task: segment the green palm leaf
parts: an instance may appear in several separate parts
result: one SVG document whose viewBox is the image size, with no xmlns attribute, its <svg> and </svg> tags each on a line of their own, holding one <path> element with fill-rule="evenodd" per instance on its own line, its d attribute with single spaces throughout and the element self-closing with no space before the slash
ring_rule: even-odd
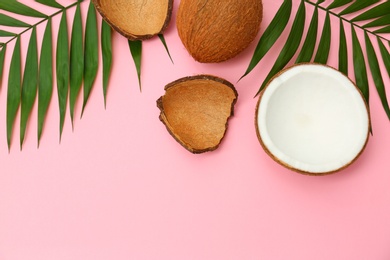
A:
<svg viewBox="0 0 390 260">
<path fill-rule="evenodd" d="M 0 87 L 1 85 L 1 81 L 3 72 L 4 64 L 6 50 L 6 46 L 3 46 L 0 51 Z"/>
<path fill-rule="evenodd" d="M 15 0 L 1 0 L 0 3 L 0 9 L 3 10 L 13 13 L 22 15 L 27 16 L 40 18 L 44 18 L 48 17 L 44 14 L 38 11 L 19 2 Z"/>
<path fill-rule="evenodd" d="M 87 16 L 85 36 L 84 63 L 84 98 L 82 112 L 82 116 L 84 111 L 84 110 L 89 98 L 92 88 L 94 82 L 97 74 L 98 68 L 98 40 L 97 21 L 95 8 L 92 2 L 90 3 Z"/>
<path fill-rule="evenodd" d="M 383 16 L 364 25 L 363 28 L 368 28 L 381 26 L 390 25 L 390 14 L 387 14 Z"/>
<path fill-rule="evenodd" d="M 7 132 L 7 140 L 8 150 L 10 150 L 14 122 L 20 105 L 21 95 L 21 60 L 20 41 L 20 37 L 17 37 L 11 61 L 9 72 L 8 80 L 7 103 L 7 112 L 6 116 Z"/>
<path fill-rule="evenodd" d="M 128 42 L 131 54 L 133 58 L 137 72 L 138 80 L 140 91 L 142 90 L 141 85 L 141 66 L 142 48 L 142 41 L 133 41 L 129 40 Z"/>
<path fill-rule="evenodd" d="M 374 31 L 374 33 L 378 34 L 389 33 L 390 33 L 390 25 L 385 27 Z"/>
<path fill-rule="evenodd" d="M 110 26 L 103 20 L 102 19 L 101 32 L 101 41 L 103 69 L 103 87 L 104 105 L 106 108 L 106 104 L 108 85 L 110 74 L 112 63 L 112 30 Z"/>
<path fill-rule="evenodd" d="M 12 17 L 0 13 L 0 25 L 15 27 L 30 27 L 30 25 L 22 21 L 16 19 Z"/>
<path fill-rule="evenodd" d="M 69 59 L 68 36 L 67 17 L 66 12 L 63 12 L 62 17 L 60 23 L 57 41 L 56 61 L 57 83 L 57 90 L 59 107 L 60 115 L 60 141 L 62 134 L 63 130 L 66 111 L 66 106 L 69 88 Z"/>
<path fill-rule="evenodd" d="M 163 34 L 159 34 L 158 36 L 162 43 L 172 63 L 174 63 L 170 53 L 167 45 L 166 42 L 165 38 Z"/>
<path fill-rule="evenodd" d="M 339 52 L 338 67 L 339 71 L 343 73 L 344 75 L 348 75 L 348 57 L 347 44 L 344 26 L 343 24 L 343 20 L 341 18 L 340 20 L 340 37 Z"/>
<path fill-rule="evenodd" d="M 325 19 L 324 26 L 318 48 L 317 53 L 314 59 L 314 62 L 318 63 L 325 64 L 327 63 L 330 49 L 331 38 L 331 34 L 330 17 L 328 12 Z"/>
<path fill-rule="evenodd" d="M 83 79 L 84 62 L 83 39 L 83 33 L 81 12 L 80 8 L 80 4 L 78 4 L 76 10 L 74 17 L 71 37 L 70 54 L 70 85 L 69 102 L 71 121 L 73 127 L 75 105 L 77 100 L 78 95 L 80 91 Z"/>
<path fill-rule="evenodd" d="M 83 81 L 85 82 L 83 112 L 96 77 L 98 66 L 99 36 L 97 30 L 97 21 L 96 12 L 91 1 L 86 20 L 86 31 L 83 35 L 83 18 L 81 14 L 80 3 L 84 0 L 78 0 L 66 6 L 61 5 L 57 0 L 35 0 L 35 2 L 51 7 L 60 9 L 49 15 L 44 14 L 16 0 L 0 0 L 0 25 L 4 26 L 25 28 L 22 32 L 16 33 L 6 30 L 0 30 L 0 37 L 11 37 L 0 42 L 0 82 L 5 60 L 5 55 L 8 44 L 16 41 L 10 64 L 8 79 L 7 104 L 7 139 L 8 149 L 10 149 L 13 129 L 19 106 L 21 106 L 20 127 L 20 144 L 22 148 L 27 128 L 28 119 L 37 95 L 38 97 L 38 147 L 41 140 L 46 116 L 51 100 L 53 89 L 53 69 L 52 18 L 58 15 L 62 15 L 57 32 L 57 42 L 55 58 L 56 80 L 58 98 L 60 141 L 63 132 L 67 103 L 69 98 L 71 119 L 73 127 L 74 110 L 77 98 Z M 108 86 L 108 81 L 111 71 L 112 56 L 111 35 L 111 28 L 103 22 L 101 36 L 103 63 L 103 85 L 105 100 Z M 26 65 L 23 77 L 22 78 L 21 65 L 22 60 L 20 36 L 29 31 L 31 32 L 30 41 L 26 57 L 23 61 Z M 42 44 L 39 58 L 38 59 L 36 26 L 47 21 L 45 32 L 42 38 Z M 68 36 L 67 12 L 71 7 L 76 7 L 72 28 L 70 40 Z M 33 24 L 29 24 L 21 18 L 14 18 L 12 14 L 40 18 Z M 83 36 L 86 41 L 83 46 Z M 9 12 L 4 15 L 1 11 Z M 69 51 L 69 41 L 71 46 Z"/>
<path fill-rule="evenodd" d="M 265 55 L 273 45 L 279 37 L 285 28 L 289 20 L 291 14 L 292 6 L 292 0 L 285 0 L 279 9 L 269 25 L 264 32 L 259 41 L 256 48 L 249 65 L 245 73 L 240 79 L 241 79 L 250 73 Z"/>
<path fill-rule="evenodd" d="M 53 48 L 52 43 L 52 26 L 51 19 L 48 19 L 42 42 L 40 59 L 39 70 L 38 98 L 38 146 L 39 146 L 42 134 L 45 119 L 50 102 L 52 96 L 53 88 L 53 72 L 52 68 L 53 64 L 52 59 Z"/>
<path fill-rule="evenodd" d="M 352 0 L 336 0 L 332 2 L 327 8 L 329 10 L 343 6 L 352 2 L 354 1 Z"/>
<path fill-rule="evenodd" d="M 0 30 L 0 37 L 11 37 L 17 35 L 14 33 L 2 30 Z"/>
<path fill-rule="evenodd" d="M 388 73 L 389 78 L 390 76 L 390 54 L 387 50 L 385 46 L 382 41 L 381 41 L 379 37 L 377 37 L 378 45 L 380 49 L 380 51 L 382 55 L 384 64 L 385 64 L 385 67 Z"/>
<path fill-rule="evenodd" d="M 365 1 L 359 0 L 361 1 L 356 1 L 349 6 L 341 12 L 340 11 L 340 15 L 344 15 L 353 13 L 364 9 L 365 8 L 370 6 L 374 4 L 379 2 L 381 0 L 363 0 Z"/>
<path fill-rule="evenodd" d="M 318 8 L 316 7 L 314 11 L 312 19 L 307 33 L 305 41 L 301 49 L 301 51 L 298 57 L 297 58 L 296 63 L 306 62 L 310 62 L 312 58 L 314 51 L 316 43 L 318 27 Z"/>
<path fill-rule="evenodd" d="M 258 95 L 272 77 L 284 67 L 285 67 L 294 55 L 300 44 L 304 28 L 305 16 L 305 8 L 304 3 L 302 0 L 298 10 L 292 26 L 291 32 L 288 37 L 286 42 L 275 63 L 270 72 L 267 76 L 256 95 Z"/>
<path fill-rule="evenodd" d="M 369 103 L 369 94 L 368 79 L 366 65 L 363 52 L 355 29 L 354 26 L 351 26 L 352 38 L 353 60 L 355 76 L 356 83 L 358 87 L 361 91 L 367 103 L 368 105 Z"/>
<path fill-rule="evenodd" d="M 61 9 L 64 8 L 63 6 L 54 0 L 34 0 L 37 2 L 45 5 L 48 6 L 55 8 Z"/>
<path fill-rule="evenodd" d="M 384 84 L 383 80 L 381 76 L 381 72 L 378 60 L 376 56 L 374 48 L 370 39 L 367 33 L 365 31 L 364 37 L 365 35 L 365 40 L 367 53 L 367 57 L 371 72 L 372 72 L 372 77 L 374 81 L 376 88 L 381 100 L 382 105 L 389 119 L 390 119 L 390 111 L 388 103 L 386 96 L 386 93 Z"/>
<path fill-rule="evenodd" d="M 390 1 L 386 1 L 359 15 L 351 20 L 353 22 L 367 20 L 380 17 L 384 15 L 389 14 L 390 6 Z"/>
<path fill-rule="evenodd" d="M 37 92 L 38 76 L 38 58 L 37 41 L 36 28 L 34 27 L 31 34 L 27 54 L 23 79 L 21 97 L 21 108 L 20 131 L 20 148 L 22 149 L 24 139 L 26 130 L 27 122 L 33 106 L 36 96 Z"/>
</svg>

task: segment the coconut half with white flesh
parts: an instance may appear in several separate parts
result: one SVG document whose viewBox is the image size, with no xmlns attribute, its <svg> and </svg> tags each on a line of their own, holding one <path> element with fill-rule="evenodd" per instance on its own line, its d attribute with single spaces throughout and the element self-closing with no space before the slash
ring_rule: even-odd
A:
<svg viewBox="0 0 390 260">
<path fill-rule="evenodd" d="M 173 0 L 96 0 L 92 0 L 96 8 L 104 20 L 108 23 L 118 32 L 130 40 L 145 40 L 163 32 L 169 24 L 171 17 L 173 5 Z"/>
<path fill-rule="evenodd" d="M 258 138 L 266 153 L 283 166 L 300 173 L 312 175 L 323 175 L 333 173 L 345 168 L 355 161 L 365 148 L 369 137 L 370 127 L 370 120 L 368 107 L 361 93 L 352 81 L 339 71 L 328 66 L 317 64 L 298 64 L 282 71 L 274 77 L 270 81 L 260 95 L 256 110 L 255 123 Z"/>
</svg>

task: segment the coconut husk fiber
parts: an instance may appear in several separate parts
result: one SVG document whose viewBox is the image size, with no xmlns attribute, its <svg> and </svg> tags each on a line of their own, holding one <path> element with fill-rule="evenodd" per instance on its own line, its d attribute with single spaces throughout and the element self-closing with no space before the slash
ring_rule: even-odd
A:
<svg viewBox="0 0 390 260">
<path fill-rule="evenodd" d="M 263 13 L 262 0 L 181 0 L 178 11 L 176 23 L 179 36 L 185 47 L 195 60 L 205 63 L 212 63 L 221 62 L 233 58 L 245 49 L 255 38 L 259 31 Z"/>
</svg>

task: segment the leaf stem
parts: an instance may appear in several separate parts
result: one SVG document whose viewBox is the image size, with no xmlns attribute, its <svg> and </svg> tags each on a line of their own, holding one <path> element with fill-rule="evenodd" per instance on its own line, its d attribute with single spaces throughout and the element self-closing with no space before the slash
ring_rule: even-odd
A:
<svg viewBox="0 0 390 260">
<path fill-rule="evenodd" d="M 6 42 L 5 42 L 1 45 L 6 45 L 28 31 L 29 30 L 48 20 L 61 13 L 77 5 L 77 4 L 82 1 L 75 1 L 75 2 L 65 7 L 54 13 L 49 16 L 47 16 L 41 20 L 34 24 L 28 27 L 24 30 L 18 34 L 17 34 L 10 39 Z"/>
<path fill-rule="evenodd" d="M 337 17 L 342 20 L 364 31 L 365 32 L 375 36 L 382 39 L 382 40 L 387 41 L 390 45 L 390 40 L 373 32 L 372 32 L 361 26 L 351 21 L 332 11 L 322 6 L 318 4 L 320 3 L 314 3 L 309 0 L 302 0 L 309 4 L 316 6 L 320 9 L 332 15 Z"/>
</svg>

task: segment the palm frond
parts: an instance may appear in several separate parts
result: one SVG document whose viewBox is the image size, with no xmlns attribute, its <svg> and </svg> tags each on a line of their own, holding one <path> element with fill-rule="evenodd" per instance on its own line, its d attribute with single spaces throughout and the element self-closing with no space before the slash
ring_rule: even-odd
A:
<svg viewBox="0 0 390 260">
<path fill-rule="evenodd" d="M 386 14 L 382 16 L 364 25 L 363 28 L 379 27 L 380 26 L 390 25 L 390 14 Z"/>
<path fill-rule="evenodd" d="M 390 1 L 386 1 L 374 7 L 363 13 L 352 19 L 351 20 L 352 22 L 363 21 L 376 18 L 389 14 L 390 6 Z"/>
<path fill-rule="evenodd" d="M 245 73 L 240 79 L 241 79 L 250 73 L 257 65 L 277 40 L 280 36 L 287 24 L 291 15 L 292 5 L 292 0 L 285 0 L 279 9 L 269 25 L 265 30 L 258 43 L 249 65 Z"/>
<path fill-rule="evenodd" d="M 260 93 L 260 92 L 265 86 L 268 81 L 269 80 L 284 67 L 285 67 L 294 55 L 300 44 L 303 33 L 306 14 L 305 6 L 303 0 L 299 7 L 292 26 L 291 31 L 282 50 L 281 51 L 275 63 L 270 72 L 267 76 L 265 81 L 264 81 L 256 95 Z"/>
<path fill-rule="evenodd" d="M 390 55 L 389 51 L 388 51 L 383 43 L 379 37 L 377 37 L 377 39 L 380 50 L 383 60 L 385 66 L 387 70 L 389 78 L 390 78 Z M 390 46 L 390 43 L 389 44 Z"/>
<path fill-rule="evenodd" d="M 338 14 L 340 15 L 344 15 L 353 13 L 364 9 L 365 8 L 370 6 L 374 4 L 379 2 L 381 0 L 367 0 L 363 1 L 359 0 L 361 1 L 356 1 L 354 2 Z"/>
<path fill-rule="evenodd" d="M 316 55 L 314 59 L 314 62 L 318 63 L 325 64 L 327 63 L 330 49 L 331 38 L 331 34 L 330 17 L 328 12 L 325 19 L 324 26 L 318 47 Z"/>
<path fill-rule="evenodd" d="M 354 1 L 355 0 L 336 0 L 332 2 L 327 8 L 329 10 L 343 6 L 350 3 Z"/>
<path fill-rule="evenodd" d="M 60 130 L 59 135 L 61 140 L 64 125 L 66 110 L 67 101 L 69 89 L 69 50 L 68 46 L 69 42 L 68 36 L 67 13 L 63 12 L 59 27 L 58 37 L 57 38 L 56 61 L 56 74 L 58 101 L 59 105 L 60 119 Z"/>
<path fill-rule="evenodd" d="M 45 18 L 48 16 L 34 9 L 19 2 L 15 0 L 2 0 L 0 3 L 0 9 L 3 10 L 13 13 L 22 15 L 27 16 L 39 18 Z"/>
<path fill-rule="evenodd" d="M 3 72 L 4 64 L 5 57 L 6 47 L 7 46 L 3 45 L 1 46 L 0 55 L 0 87 L 1 85 L 1 81 Z"/>
<path fill-rule="evenodd" d="M 165 38 L 163 34 L 159 34 L 158 36 L 162 43 L 172 63 L 174 63 L 168 48 Z"/>
<path fill-rule="evenodd" d="M 33 0 L 37 3 L 56 9 L 53 14 L 46 14 L 16 0 L 0 0 L 0 26 L 24 28 L 21 32 L 16 33 L 10 29 L 0 29 L 0 37 L 5 38 L 0 43 L 0 85 L 3 70 L 6 52 L 10 43 L 15 42 L 9 69 L 7 93 L 7 115 L 6 119 L 8 148 L 10 151 L 14 122 L 21 106 L 20 143 L 22 147 L 28 126 L 28 120 L 34 103 L 38 98 L 37 135 L 39 147 L 44 129 L 46 117 L 52 97 L 54 85 L 57 87 L 59 116 L 59 138 L 61 141 L 68 106 L 73 129 L 75 109 L 80 90 L 83 85 L 83 103 L 81 112 L 82 116 L 90 96 L 99 69 L 99 36 L 101 44 L 104 106 L 106 106 L 107 93 L 112 64 L 112 29 L 105 21 L 101 21 L 101 36 L 98 32 L 98 19 L 93 2 L 89 1 L 88 12 L 84 20 L 80 8 L 82 0 L 76 0 L 65 7 L 56 0 Z M 137 71 L 139 86 L 141 90 L 141 66 L 142 42 L 129 42 L 130 49 Z M 21 50 L 21 37 L 31 30 L 30 45 L 26 59 L 22 61 Z M 71 25 L 71 34 L 69 38 L 67 12 L 74 6 L 76 10 Z M 52 35 L 52 19 L 56 16 L 62 16 L 58 26 L 57 35 Z M 36 29 L 39 25 L 47 23 L 42 39 L 36 36 Z M 173 61 L 163 35 L 158 35 L 169 57 Z M 28 22 L 16 15 L 37 18 L 35 23 Z M 56 77 L 55 84 L 53 78 L 53 54 L 54 50 Z M 42 44 L 39 56 L 35 46 L 40 40 Z M 57 37 L 57 45 L 53 47 L 52 38 Z M 22 62 L 26 64 L 24 74 L 21 70 Z M 85 20 L 85 31 L 82 27 Z M 7 14 L 1 13 L 6 10 Z"/>
<path fill-rule="evenodd" d="M 136 68 L 138 79 L 139 87 L 140 91 L 142 91 L 141 82 L 141 66 L 142 48 L 142 41 L 136 40 L 137 41 L 133 41 L 129 40 L 128 42 L 131 54 L 133 58 L 134 63 Z"/>
<path fill-rule="evenodd" d="M 7 15 L 3 14 L 0 13 L 0 25 L 8 26 L 13 27 L 31 27 L 31 25 L 29 24 L 14 18 Z"/>
<path fill-rule="evenodd" d="M 23 76 L 23 80 L 21 94 L 21 108 L 20 131 L 20 148 L 22 149 L 24 139 L 26 130 L 27 122 L 29 118 L 36 96 L 37 92 L 38 76 L 38 58 L 37 39 L 36 28 L 34 27 L 31 34 L 25 64 L 25 68 Z"/>
<path fill-rule="evenodd" d="M 340 34 L 339 38 L 340 40 L 339 47 L 339 51 L 338 67 L 339 71 L 346 75 L 348 74 L 348 54 L 346 36 L 343 21 L 344 20 L 340 19 Z"/>
<path fill-rule="evenodd" d="M 21 75 L 22 77 L 21 68 L 21 59 L 20 40 L 18 36 L 15 44 L 13 53 L 9 70 L 8 82 L 7 97 L 7 111 L 6 115 L 7 133 L 7 138 L 8 150 L 10 150 L 12 136 L 14 123 L 20 104 L 21 94 Z"/>
<path fill-rule="evenodd" d="M 318 27 L 318 9 L 316 6 L 312 17 L 308 31 L 306 35 L 306 38 L 304 43 L 301 49 L 301 51 L 295 62 L 295 63 L 310 62 L 312 58 L 316 44 Z"/>
<path fill-rule="evenodd" d="M 369 103 L 369 92 L 368 79 L 366 65 L 363 52 L 354 26 L 352 25 L 351 24 L 352 38 L 352 46 L 354 70 L 356 83 L 363 95 L 367 103 Z"/>
<path fill-rule="evenodd" d="M 15 33 L 2 30 L 0 30 L 0 37 L 11 37 L 17 35 Z"/>
<path fill-rule="evenodd" d="M 60 117 L 59 122 L 59 132 L 60 140 L 63 131 L 68 101 L 70 103 L 69 108 L 73 127 L 74 110 L 83 80 L 85 82 L 83 112 L 86 104 L 98 70 L 98 44 L 97 19 L 93 4 L 90 2 L 89 10 L 86 18 L 85 33 L 83 33 L 83 19 L 80 9 L 81 0 L 77 0 L 65 7 L 55 0 L 34 0 L 38 3 L 57 9 L 54 13 L 47 15 L 15 0 L 0 0 L 0 10 L 10 12 L 6 14 L 0 13 L 0 25 L 10 28 L 0 30 L 0 37 L 7 37 L 0 45 L 0 84 L 3 69 L 5 53 L 10 49 L 6 47 L 11 43 L 15 42 L 9 69 L 7 93 L 7 115 L 6 120 L 8 149 L 11 148 L 12 133 L 14 129 L 14 122 L 20 109 L 20 145 L 23 145 L 33 104 L 38 98 L 38 130 L 38 147 L 40 143 L 44 127 L 46 115 L 51 101 L 54 84 L 56 84 L 58 95 L 58 105 Z M 111 46 L 111 30 L 106 24 L 102 22 L 102 35 L 103 62 L 104 88 L 107 89 L 112 57 Z M 31 30 L 30 42 L 25 60 L 22 60 L 20 42 L 23 35 Z M 52 44 L 52 17 L 62 16 L 58 29 L 57 40 L 57 47 Z M 68 37 L 67 11 L 76 6 L 76 10 L 72 25 L 71 38 Z M 39 40 L 36 34 L 36 27 L 46 22 L 46 27 L 43 37 Z M 12 14 L 38 18 L 34 25 L 24 21 L 22 17 L 14 18 Z M 55 54 L 56 83 L 53 80 L 53 47 L 56 49 Z M 41 51 L 38 57 L 37 44 L 38 40 L 42 42 Z M 15 33 L 11 27 L 24 28 L 22 32 Z M 22 62 L 26 64 L 24 72 L 20 71 Z M 85 45 L 82 44 L 85 38 Z"/>
<path fill-rule="evenodd" d="M 112 30 L 108 23 L 103 20 L 102 19 L 101 34 L 101 39 L 103 67 L 103 87 L 104 105 L 106 108 L 108 86 L 111 69 L 112 63 L 112 44 L 111 40 Z"/>
<path fill-rule="evenodd" d="M 39 146 L 42 134 L 45 119 L 50 102 L 52 96 L 53 88 L 53 72 L 52 68 L 53 66 L 52 57 L 53 53 L 52 38 L 52 26 L 51 19 L 48 19 L 43 38 L 42 42 L 40 59 L 39 68 L 38 96 L 38 146 Z"/>
<path fill-rule="evenodd" d="M 385 89 L 388 82 L 382 79 L 388 79 L 390 75 L 390 55 L 385 43 L 390 47 L 390 40 L 383 35 L 390 32 L 390 15 L 388 14 L 390 6 L 390 1 L 370 0 L 361 1 L 347 0 L 334 0 L 326 8 L 323 1 L 305 0 L 301 0 L 300 5 L 288 37 L 270 72 L 266 77 L 261 85 L 257 93 L 258 95 L 273 75 L 286 66 L 299 48 L 294 44 L 292 44 L 291 37 L 295 36 L 294 42 L 300 44 L 302 38 L 306 37 L 304 42 L 298 55 L 294 62 L 310 62 L 315 48 L 317 44 L 317 52 L 313 61 L 326 64 L 328 63 L 328 56 L 331 50 L 338 47 L 338 69 L 342 72 L 355 80 L 358 87 L 361 91 L 368 104 L 370 91 L 368 76 L 372 75 L 376 89 L 388 118 L 390 119 L 390 113 Z M 274 45 L 275 41 L 264 41 L 267 32 L 271 30 L 276 31 L 280 34 L 286 30 L 287 23 L 278 23 L 274 22 L 279 13 L 284 12 L 284 17 L 290 17 L 292 14 L 292 10 L 285 7 L 290 4 L 290 0 L 285 0 L 269 26 L 265 30 L 259 41 L 248 67 L 248 73 L 259 63 L 264 56 L 266 52 L 261 55 L 258 55 L 259 50 L 264 49 L 268 50 Z M 303 13 L 307 6 L 313 6 L 314 10 L 311 15 L 310 24 L 306 36 L 302 36 L 302 28 L 296 25 L 297 21 L 297 17 Z M 334 46 L 330 40 L 332 30 L 330 20 L 334 18 L 339 20 L 339 42 L 338 46 Z M 318 12 L 323 12 L 325 15 L 325 20 L 322 27 L 317 29 L 318 23 Z M 353 61 L 353 67 L 354 75 L 348 75 L 348 60 L 350 56 Z M 344 23 L 351 25 L 351 34 L 347 35 L 344 28 Z M 347 49 L 347 41 L 348 37 L 352 42 L 352 51 L 349 53 Z M 365 41 L 365 49 L 358 36 L 358 33 L 363 33 Z M 375 37 L 377 40 L 378 51 L 369 37 Z M 387 72 L 380 69 L 380 60 L 382 60 Z M 321 33 L 320 41 L 316 43 L 317 33 Z M 347 18 L 346 14 L 353 17 L 355 18 Z M 363 25 L 359 25 L 363 21 L 367 22 Z M 342 11 L 333 11 L 338 8 Z"/>
<path fill-rule="evenodd" d="M 84 73 L 84 60 L 83 39 L 83 35 L 82 20 L 80 4 L 78 4 L 75 13 L 73 23 L 71 36 L 70 55 L 70 81 L 69 102 L 71 122 L 73 128 L 74 118 L 74 112 L 77 99 L 82 85 Z"/>
<path fill-rule="evenodd" d="M 35 0 L 35 1 L 44 5 L 49 6 L 55 8 L 62 9 L 65 7 L 63 6 L 54 0 Z"/>
<path fill-rule="evenodd" d="M 379 64 L 373 45 L 367 32 L 364 33 L 365 38 L 367 57 L 373 80 L 381 100 L 382 105 L 388 117 L 390 118 L 390 111 L 387 99 L 386 98 L 386 92 L 383 79 L 382 79 L 381 75 L 382 75 Z"/>
<path fill-rule="evenodd" d="M 374 31 L 374 33 L 379 34 L 390 33 L 390 25 L 385 27 L 384 27 L 380 29 Z"/>
<path fill-rule="evenodd" d="M 97 73 L 98 69 L 98 39 L 97 22 L 96 11 L 94 6 L 92 2 L 90 2 L 88 10 L 86 25 L 85 35 L 86 35 L 85 41 L 84 52 L 85 53 L 84 60 L 84 93 L 83 106 L 81 114 L 83 115 L 84 111 L 90 95 Z"/>
</svg>

